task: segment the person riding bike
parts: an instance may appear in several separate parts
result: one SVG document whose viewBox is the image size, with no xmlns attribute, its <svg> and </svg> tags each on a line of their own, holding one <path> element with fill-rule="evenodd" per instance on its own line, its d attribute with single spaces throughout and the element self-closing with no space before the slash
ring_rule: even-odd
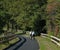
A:
<svg viewBox="0 0 60 50">
<path fill-rule="evenodd" d="M 34 31 L 30 31 L 30 35 L 31 39 L 35 39 L 34 36 L 35 36 Z"/>
</svg>

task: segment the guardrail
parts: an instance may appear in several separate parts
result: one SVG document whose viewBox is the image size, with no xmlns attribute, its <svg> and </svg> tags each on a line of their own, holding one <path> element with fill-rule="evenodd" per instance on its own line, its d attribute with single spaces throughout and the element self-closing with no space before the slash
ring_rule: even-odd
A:
<svg viewBox="0 0 60 50">
<path fill-rule="evenodd" d="M 4 43 L 9 41 L 17 37 L 18 36 L 14 34 L 9 36 L 0 37 L 0 43 Z"/>
<path fill-rule="evenodd" d="M 60 45 L 60 39 L 54 36 L 51 36 L 51 41 L 58 45 L 59 47 Z"/>
<path fill-rule="evenodd" d="M 49 35 L 45 34 L 40 34 L 43 36 L 44 36 L 48 37 L 51 41 L 59 46 L 60 46 L 60 39 L 54 36 Z"/>
</svg>

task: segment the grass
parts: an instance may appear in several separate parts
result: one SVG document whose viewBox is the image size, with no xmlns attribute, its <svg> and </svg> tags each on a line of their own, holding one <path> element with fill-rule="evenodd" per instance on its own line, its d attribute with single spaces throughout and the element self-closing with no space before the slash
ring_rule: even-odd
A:
<svg viewBox="0 0 60 50">
<path fill-rule="evenodd" d="M 59 38 L 60 38 L 60 33 L 56 36 Z"/>
<path fill-rule="evenodd" d="M 22 30 L 18 30 L 15 34 L 20 34 L 24 32 Z"/>
<path fill-rule="evenodd" d="M 49 38 L 40 37 L 36 37 L 37 40 L 39 44 L 40 48 L 39 50 L 60 50 L 60 47 L 55 44 L 48 39 Z"/>
<path fill-rule="evenodd" d="M 9 40 L 9 45 L 8 43 L 2 44 L 0 44 L 0 50 L 2 50 L 12 44 L 16 43 L 19 39 L 20 38 L 16 38 L 14 39 L 10 41 Z"/>
</svg>

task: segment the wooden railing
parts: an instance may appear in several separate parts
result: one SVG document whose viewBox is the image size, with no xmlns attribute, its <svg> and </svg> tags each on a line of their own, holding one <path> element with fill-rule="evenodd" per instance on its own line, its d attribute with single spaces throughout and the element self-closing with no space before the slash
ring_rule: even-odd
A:
<svg viewBox="0 0 60 50">
<path fill-rule="evenodd" d="M 9 36 L 0 37 L 0 43 L 4 43 L 9 41 L 17 37 L 17 35 L 13 34 Z"/>
<path fill-rule="evenodd" d="M 51 38 L 51 41 L 59 46 L 60 46 L 60 39 L 54 36 L 49 35 L 45 34 L 41 34 L 41 35 L 49 38 L 50 40 Z"/>
<path fill-rule="evenodd" d="M 60 39 L 54 36 L 51 36 L 51 41 L 58 45 L 59 47 L 60 45 Z"/>
</svg>

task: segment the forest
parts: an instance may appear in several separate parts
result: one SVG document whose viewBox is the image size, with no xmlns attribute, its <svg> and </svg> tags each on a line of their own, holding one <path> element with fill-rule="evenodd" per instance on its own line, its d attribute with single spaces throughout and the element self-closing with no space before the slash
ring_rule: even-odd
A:
<svg viewBox="0 0 60 50">
<path fill-rule="evenodd" d="M 51 34 L 55 36 L 59 37 L 60 33 L 60 0 L 0 0 L 0 35 L 3 34 L 5 34 L 5 32 L 10 32 L 8 31 L 12 32 L 16 32 L 18 30 L 23 30 L 24 34 L 26 30 L 27 31 L 33 30 L 37 32 L 38 33 L 42 33 L 40 32 Z"/>
</svg>

